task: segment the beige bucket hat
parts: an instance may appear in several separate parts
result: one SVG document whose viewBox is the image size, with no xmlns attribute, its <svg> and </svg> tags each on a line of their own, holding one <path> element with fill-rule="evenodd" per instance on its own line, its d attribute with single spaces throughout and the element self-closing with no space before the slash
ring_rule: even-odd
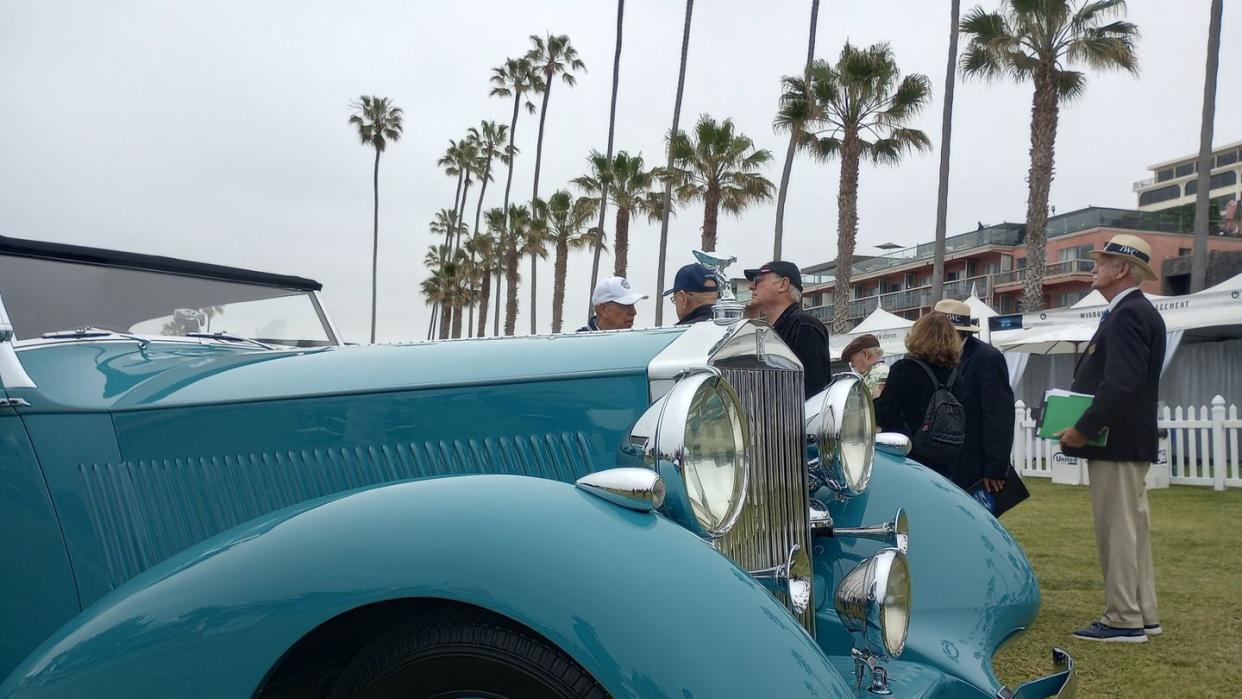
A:
<svg viewBox="0 0 1242 699">
<path fill-rule="evenodd" d="M 971 307 L 964 302 L 950 299 L 944 299 L 935 304 L 934 311 L 946 315 L 954 326 L 960 331 L 979 333 L 980 328 L 975 320 L 971 318 Z"/>
</svg>

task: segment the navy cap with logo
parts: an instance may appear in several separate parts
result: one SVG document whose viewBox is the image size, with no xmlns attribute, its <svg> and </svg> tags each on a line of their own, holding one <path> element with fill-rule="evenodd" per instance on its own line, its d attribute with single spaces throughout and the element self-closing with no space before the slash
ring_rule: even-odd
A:
<svg viewBox="0 0 1242 699">
<path fill-rule="evenodd" d="M 667 296 L 679 291 L 694 293 L 710 291 L 718 291 L 719 286 L 718 281 L 714 273 L 703 264 L 693 263 L 681 267 L 676 274 L 673 286 L 663 294 Z"/>
<path fill-rule="evenodd" d="M 772 273 L 790 280 L 791 285 L 802 292 L 803 287 L 799 268 L 794 263 L 785 261 L 773 261 L 765 264 L 761 267 L 756 269 L 747 269 L 743 271 L 748 280 L 753 281 L 760 275 L 766 273 Z"/>
</svg>

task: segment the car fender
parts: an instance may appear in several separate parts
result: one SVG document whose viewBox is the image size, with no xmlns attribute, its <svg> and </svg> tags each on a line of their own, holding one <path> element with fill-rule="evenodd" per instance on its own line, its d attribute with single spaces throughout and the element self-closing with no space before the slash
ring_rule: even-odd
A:
<svg viewBox="0 0 1242 699">
<path fill-rule="evenodd" d="M 912 585 L 912 608 L 906 645 L 901 660 L 925 663 L 981 689 L 990 697 L 1002 686 L 993 673 L 992 659 L 999 645 L 1030 625 L 1039 611 L 1040 595 L 1037 578 L 1024 552 L 1005 527 L 982 506 L 953 483 L 919 463 L 877 450 L 871 484 L 863 494 L 847 501 L 833 503 L 827 490 L 818 493 L 828 504 L 836 526 L 854 527 L 891 521 L 898 507 L 905 509 L 910 527 L 908 555 Z M 817 630 L 821 644 L 829 654 L 848 654 L 851 640 L 837 617 L 832 601 L 836 583 L 862 559 L 875 553 L 880 547 L 893 545 L 866 539 L 816 537 L 814 544 L 816 573 L 826 579 L 824 604 L 818 608 Z"/>
<path fill-rule="evenodd" d="M 287 650 L 318 625 L 352 609 L 387 600 L 432 597 L 479 606 L 531 627 L 572 656 L 615 697 L 843 696 L 851 691 L 810 636 L 769 592 L 703 541 L 661 515 L 623 509 L 565 483 L 524 477 L 480 475 L 412 481 L 356 491 L 283 510 L 230 530 L 178 554 L 113 591 L 79 615 L 25 660 L 0 688 L 0 697 L 251 696 Z"/>
</svg>

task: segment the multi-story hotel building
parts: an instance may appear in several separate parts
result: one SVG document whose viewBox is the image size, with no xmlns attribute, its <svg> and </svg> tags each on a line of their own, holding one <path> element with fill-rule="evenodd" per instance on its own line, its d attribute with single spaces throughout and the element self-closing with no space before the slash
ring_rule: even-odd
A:
<svg viewBox="0 0 1242 699">
<path fill-rule="evenodd" d="M 1133 188 L 1137 196 L 1137 204 L 1140 211 L 1158 211 L 1194 203 L 1197 190 L 1198 154 L 1192 154 L 1149 166 L 1150 177 L 1134 183 Z M 1242 192 L 1242 142 L 1235 142 L 1216 149 L 1213 154 L 1213 166 L 1210 176 L 1210 198 L 1222 211 L 1227 201 L 1238 199 Z"/>
<path fill-rule="evenodd" d="M 1094 207 L 1049 217 L 1047 228 L 1046 263 L 1044 283 L 1045 308 L 1070 306 L 1090 292 L 1090 275 L 1093 264 L 1086 253 L 1103 247 L 1117 233 L 1137 233 L 1152 245 L 1154 270 L 1161 274 L 1164 260 L 1190 255 L 1193 246 L 1192 223 L 1177 212 L 1150 212 Z M 1018 313 L 1027 263 L 1024 224 L 1002 223 L 946 238 L 944 297 L 963 299 L 974 289 L 979 297 L 1000 313 Z M 852 266 L 850 300 L 847 312 L 852 325 L 879 307 L 912 320 L 931 309 L 930 287 L 934 244 L 929 242 L 870 258 L 856 258 Z M 832 293 L 835 286 L 835 262 L 806 268 L 804 307 L 829 324 L 834 315 Z M 1242 237 L 1211 236 L 1208 250 L 1242 252 Z M 1167 294 L 1161 278 L 1143 284 L 1144 291 Z"/>
</svg>

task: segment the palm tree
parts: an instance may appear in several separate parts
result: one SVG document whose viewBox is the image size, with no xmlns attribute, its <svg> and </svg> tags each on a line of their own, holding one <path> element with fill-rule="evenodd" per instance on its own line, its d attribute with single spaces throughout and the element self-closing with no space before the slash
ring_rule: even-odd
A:
<svg viewBox="0 0 1242 699">
<path fill-rule="evenodd" d="M 537 219 L 545 222 L 547 238 L 555 250 L 552 333 L 561 333 L 562 326 L 568 253 L 570 249 L 582 247 L 584 232 L 595 212 L 598 201 L 589 197 L 576 198 L 567 190 L 559 190 L 546 200 L 536 200 Z"/>
<path fill-rule="evenodd" d="M 1123 69 L 1137 75 L 1138 67 L 1135 45 L 1139 33 L 1135 24 L 1111 18 L 1124 14 L 1125 0 L 1086 1 L 1080 6 L 1075 0 L 1002 0 L 999 10 L 989 13 L 976 6 L 961 23 L 961 31 L 970 38 L 960 61 L 962 72 L 969 77 L 993 78 L 1005 75 L 1017 81 L 1031 80 L 1034 85 L 1031 125 L 1030 166 L 1028 176 L 1028 205 L 1026 221 L 1027 264 L 1024 282 L 1023 310 L 1027 312 L 1042 309 L 1049 192 L 1054 168 L 1054 153 L 1060 103 L 1071 101 L 1085 92 L 1086 74 L 1066 67 L 1078 63 L 1097 69 Z"/>
<path fill-rule="evenodd" d="M 947 201 L 949 180 L 952 118 L 958 47 L 960 0 L 951 0 L 949 48 L 945 82 L 940 149 L 940 163 L 938 187 L 936 221 L 931 289 L 931 304 L 935 303 L 942 299 L 943 293 L 946 230 L 947 226 Z"/>
<path fill-rule="evenodd" d="M 475 273 L 467 252 L 461 249 L 454 250 L 450 245 L 430 245 L 423 261 L 431 274 L 421 285 L 421 289 L 428 302 L 446 309 L 439 321 L 438 339 L 457 338 L 461 336 L 462 324 L 461 308 L 473 301 L 471 281 Z"/>
<path fill-rule="evenodd" d="M 439 262 L 443 263 L 453 248 L 452 244 L 461 227 L 456 223 L 457 213 L 454 209 L 440 209 L 435 215 L 428 227 L 431 234 L 445 237 L 443 242 L 438 247 L 433 246 L 432 250 L 440 254 Z M 427 338 L 431 339 L 435 333 L 435 329 L 446 309 L 440 305 L 433 306 L 428 329 Z"/>
<path fill-rule="evenodd" d="M 485 336 L 488 303 L 491 296 L 491 284 L 492 276 L 498 269 L 497 240 L 492 232 L 476 232 L 466 240 L 464 247 L 469 254 L 475 272 L 473 281 L 475 289 L 474 298 L 479 309 L 477 328 L 472 330 L 473 334 L 481 337 Z M 470 322 L 473 327 L 475 322 L 473 312 L 476 304 L 472 303 L 470 307 L 471 311 Z"/>
<path fill-rule="evenodd" d="M 493 265 L 491 271 L 495 279 L 495 309 L 493 315 L 493 336 L 500 336 L 500 324 L 501 278 L 505 268 L 506 258 L 506 253 L 508 246 L 506 211 L 498 207 L 487 210 L 485 215 L 488 231 L 494 240 L 492 258 Z M 484 319 L 487 314 L 483 312 Z"/>
<path fill-rule="evenodd" d="M 473 230 L 477 234 L 479 230 L 481 216 L 487 184 L 494 179 L 491 172 L 492 161 L 498 158 L 502 164 L 509 165 L 513 154 L 518 151 L 514 147 L 504 145 L 508 135 L 508 126 L 491 121 L 482 121 L 478 129 L 470 127 L 467 138 L 477 147 L 482 164 L 480 179 L 481 185 L 479 193 Z"/>
<path fill-rule="evenodd" d="M 525 240 L 529 234 L 531 225 L 530 211 L 528 207 L 514 204 L 509 206 L 504 217 L 505 227 L 502 238 L 506 287 L 505 336 L 514 335 L 518 307 L 517 290 L 519 281 L 518 260 L 526 247 Z"/>
<path fill-rule="evenodd" d="M 545 89 L 542 77 L 534 68 L 527 57 L 507 59 L 503 65 L 493 69 L 493 74 L 490 80 L 493 86 L 488 95 L 502 97 L 513 97 L 514 103 L 509 133 L 509 150 L 512 154 L 519 111 L 524 95 L 530 92 L 539 93 Z M 509 204 L 513 173 L 513 163 L 510 159 L 502 208 L 507 215 L 511 212 Z M 533 114 L 535 110 L 534 103 L 527 99 L 524 104 L 528 112 Z M 516 298 L 513 298 L 514 311 L 516 315 Z"/>
<path fill-rule="evenodd" d="M 606 155 L 608 162 L 612 161 L 615 129 L 617 96 L 619 85 L 619 70 L 623 36 L 624 0 L 618 0 L 617 20 L 610 108 L 609 126 Z M 604 226 L 606 213 L 607 193 L 605 187 L 599 207 L 597 227 L 585 235 L 591 240 L 593 254 L 592 273 L 588 295 L 588 317 L 591 313 L 590 296 L 597 282 L 601 254 L 606 241 Z"/>
<path fill-rule="evenodd" d="M 773 260 L 780 260 L 782 252 L 783 232 L 783 221 L 788 185 L 790 179 L 793 161 L 799 144 L 798 135 L 803 131 L 800 124 L 787 129 L 790 133 L 790 138 L 787 150 L 777 201 Z M 809 66 L 813 60 L 816 36 L 819 0 L 812 0 L 807 57 L 805 65 Z M 779 119 L 775 125 L 778 131 L 783 130 L 783 124 Z M 783 109 L 787 101 L 782 96 L 781 104 Z"/>
<path fill-rule="evenodd" d="M 1206 285 L 1208 254 L 1210 178 L 1212 166 L 1212 148 L 1222 15 L 1223 0 L 1213 0 L 1210 9 L 1209 32 L 1205 72 L 1204 94 L 1201 117 L 1201 127 L 1194 227 L 1195 239 L 1193 248 L 1191 272 L 1191 292 L 1202 291 Z"/>
<path fill-rule="evenodd" d="M 462 184 L 465 174 L 465 170 L 459 166 L 460 162 L 460 145 L 458 141 L 450 139 L 449 144 L 444 153 L 436 162 L 437 167 L 442 168 L 446 176 L 456 177 L 456 186 L 452 211 L 453 215 L 452 220 L 455 222 L 462 191 Z"/>
<path fill-rule="evenodd" d="M 670 136 L 679 133 L 679 121 L 684 88 L 693 5 L 693 0 L 687 0 L 684 22 L 678 82 L 676 93 L 672 126 L 669 132 Z M 672 192 L 673 182 L 670 180 L 665 183 L 662 206 L 663 216 L 661 224 L 657 274 L 657 293 L 662 295 L 665 272 L 669 217 L 672 211 Z M 656 303 L 655 326 L 662 326 L 663 303 Z M 667 170 L 672 171 L 674 162 L 671 142 L 668 152 Z"/>
<path fill-rule="evenodd" d="M 536 199 L 529 208 L 529 219 L 524 228 L 520 227 L 514 228 L 517 250 L 519 259 L 527 256 L 532 260 L 532 270 L 537 261 L 546 259 L 548 255 L 548 243 L 550 239 L 550 232 L 548 222 L 546 218 L 546 209 L 538 206 L 543 200 Z M 532 298 L 532 314 L 534 313 Z"/>
<path fill-rule="evenodd" d="M 534 35 L 530 36 L 532 47 L 526 56 L 533 68 L 540 74 L 543 85 L 532 196 L 532 203 L 538 199 L 541 165 L 541 159 L 548 105 L 555 78 L 559 75 L 568 88 L 576 84 L 575 71 L 586 71 L 585 66 L 567 35 L 554 35 L 550 33 L 545 38 Z M 536 334 L 537 315 L 536 310 L 537 272 L 536 257 L 531 256 L 531 307 L 530 311 L 531 333 Z"/>
<path fill-rule="evenodd" d="M 684 132 L 676 132 L 670 140 L 672 167 L 661 174 L 673 182 L 678 202 L 702 201 L 704 206 L 704 220 L 702 228 L 702 251 L 715 251 L 719 210 L 737 216 L 752 205 L 772 198 L 774 185 L 757 171 L 773 158 L 767 149 L 756 149 L 751 139 L 735 131 L 731 118 L 719 122 L 704 113 L 697 123 L 693 142 Z"/>
<path fill-rule="evenodd" d="M 375 151 L 373 182 L 374 201 L 373 206 L 373 238 L 371 326 L 370 341 L 374 344 L 376 334 L 378 244 L 378 174 L 380 157 L 389 142 L 397 143 L 403 132 L 403 110 L 393 105 L 390 99 L 364 95 L 350 105 L 355 113 L 349 117 L 349 124 L 356 126 L 361 143 L 373 147 Z"/>
<path fill-rule="evenodd" d="M 631 156 L 625 151 L 619 151 L 611 161 L 597 151 L 592 151 L 588 159 L 591 166 L 591 174 L 574 179 L 573 183 L 585 192 L 596 206 L 602 206 L 609 200 L 616 208 L 614 251 L 614 276 L 627 276 L 629 224 L 634 214 L 643 212 L 649 219 L 662 214 L 662 198 L 652 190 L 656 180 L 655 172 L 646 168 L 641 154 Z M 601 247 L 604 243 L 602 231 L 596 236 Z"/>
<path fill-rule="evenodd" d="M 923 74 L 909 74 L 902 79 L 889 46 L 883 42 L 861 50 L 846 43 L 835 66 L 821 60 L 814 61 L 809 69 L 810 91 L 815 103 L 813 116 L 800 139 L 814 156 L 822 160 L 839 157 L 841 162 L 838 198 L 838 235 L 833 330 L 840 333 L 848 330 L 847 306 L 849 297 L 851 269 L 858 227 L 857 201 L 860 159 L 866 155 L 873 163 L 896 165 L 907 152 L 931 149 L 930 139 L 923 132 L 903 125 L 925 106 L 931 95 L 930 80 Z"/>
</svg>

